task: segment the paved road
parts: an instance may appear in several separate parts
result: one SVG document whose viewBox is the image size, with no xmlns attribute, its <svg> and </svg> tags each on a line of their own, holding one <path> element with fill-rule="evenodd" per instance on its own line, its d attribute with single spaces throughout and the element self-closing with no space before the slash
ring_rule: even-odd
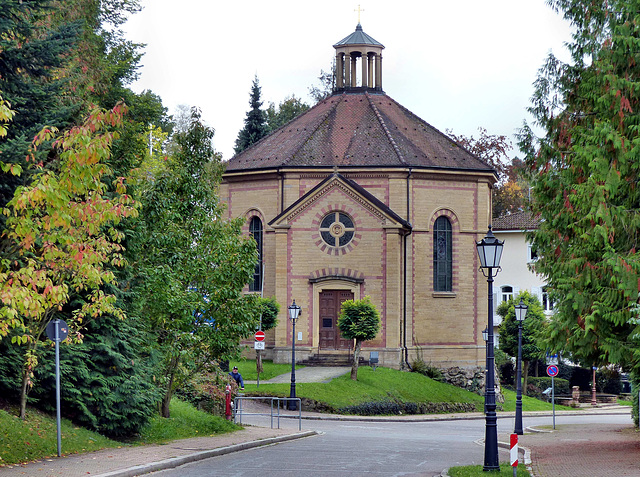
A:
<svg viewBox="0 0 640 477">
<path fill-rule="evenodd" d="M 321 435 L 268 447 L 255 449 L 211 459 L 155 474 L 159 477 L 260 476 L 361 476 L 439 476 L 443 469 L 457 465 L 483 464 L 484 448 L 476 442 L 484 437 L 484 419 L 436 422 L 347 422 L 303 421 L 303 428 L 321 431 Z M 570 423 L 629 423 L 629 416 L 568 416 L 556 418 L 557 426 Z M 499 419 L 498 426 L 501 442 L 513 431 L 513 419 Z M 527 418 L 525 426 L 547 426 L 552 424 L 551 418 Z M 282 420 L 282 427 L 297 427 L 297 422 Z M 500 461 L 505 462 L 509 458 L 506 450 L 500 450 Z"/>
</svg>

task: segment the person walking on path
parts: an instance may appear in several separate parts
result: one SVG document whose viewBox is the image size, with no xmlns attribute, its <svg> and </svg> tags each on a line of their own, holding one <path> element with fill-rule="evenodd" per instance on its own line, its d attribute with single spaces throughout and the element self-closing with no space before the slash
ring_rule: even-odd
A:
<svg viewBox="0 0 640 477">
<path fill-rule="evenodd" d="M 242 376 L 238 371 L 238 370 L 237 366 L 234 366 L 232 370 L 229 374 L 236 382 L 241 391 L 244 391 L 244 384 Z"/>
</svg>

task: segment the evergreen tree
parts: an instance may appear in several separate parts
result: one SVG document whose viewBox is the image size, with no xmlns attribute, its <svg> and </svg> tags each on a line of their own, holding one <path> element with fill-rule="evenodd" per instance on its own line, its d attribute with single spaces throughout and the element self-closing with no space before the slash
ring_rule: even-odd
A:
<svg viewBox="0 0 640 477">
<path fill-rule="evenodd" d="M 26 159 L 32 139 L 45 125 L 63 129 L 77 119 L 77 109 L 63 101 L 63 93 L 67 90 L 68 81 L 60 72 L 78 41 L 81 27 L 78 23 L 66 23 L 46 28 L 40 27 L 52 9 L 51 0 L 0 0 L 0 93 L 16 113 L 0 148 L 0 161 L 9 164 L 18 164 L 22 170 L 22 175 L 0 174 L 0 209 L 11 200 L 18 185 L 29 183 L 32 169 L 27 166 Z M 46 160 L 46 152 L 38 154 L 37 161 Z M 0 215 L 0 227 L 4 229 L 5 217 Z"/>
<path fill-rule="evenodd" d="M 235 144 L 234 151 L 237 154 L 241 152 L 267 135 L 269 131 L 266 122 L 266 114 L 261 108 L 263 104 L 261 100 L 261 89 L 257 76 L 255 76 L 252 85 L 249 104 L 251 108 L 246 114 L 243 127 L 238 134 Z"/>
<path fill-rule="evenodd" d="M 640 372 L 640 309 L 638 305 L 640 282 L 640 255 L 638 251 L 640 226 L 640 68 L 640 0 L 612 0 L 605 2 L 581 0 L 551 0 L 550 5 L 565 15 L 575 28 L 570 48 L 572 62 L 566 65 L 551 54 L 538 76 L 531 112 L 547 134 L 537 141 L 528 127 L 523 128 L 521 138 L 532 180 L 533 212 L 541 216 L 539 228 L 529 236 L 540 257 L 533 267 L 544 276 L 551 289 L 555 311 L 547 337 L 553 351 L 571 352 L 577 360 L 589 365 L 616 363 Z"/>
</svg>

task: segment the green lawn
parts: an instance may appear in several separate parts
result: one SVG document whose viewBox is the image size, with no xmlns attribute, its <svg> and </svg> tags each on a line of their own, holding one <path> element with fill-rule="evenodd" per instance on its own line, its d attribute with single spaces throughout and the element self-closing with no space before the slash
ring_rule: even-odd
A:
<svg viewBox="0 0 640 477">
<path fill-rule="evenodd" d="M 21 463 L 57 455 L 57 432 L 56 419 L 39 411 L 29 408 L 26 421 L 20 419 L 14 414 L 0 409 L 0 464 L 10 464 Z M 76 427 L 69 420 L 61 419 L 61 450 L 64 455 L 94 451 L 104 448 L 121 446 L 122 444 L 80 427 Z"/>
<path fill-rule="evenodd" d="M 449 469 L 448 473 L 450 477 L 485 477 L 489 476 L 506 477 L 513 477 L 513 469 L 508 462 L 500 463 L 500 472 L 484 472 L 481 465 L 454 467 Z M 517 469 L 517 477 L 530 477 L 530 473 L 526 469 L 525 465 L 520 464 Z"/>
<path fill-rule="evenodd" d="M 526 396 L 522 396 L 523 412 L 530 411 L 549 411 L 553 408 L 552 404 L 547 402 Z M 502 406 L 504 411 L 515 411 L 516 403 L 516 392 L 502 388 L 503 394 L 505 398 L 505 402 Z M 556 402 L 555 409 L 558 410 L 572 410 L 574 409 L 568 406 L 558 405 Z"/>
<path fill-rule="evenodd" d="M 352 381 L 348 374 L 334 379 L 329 383 L 296 383 L 296 393 L 298 397 L 304 397 L 323 402 L 336 409 L 366 402 L 393 400 L 408 402 L 452 402 L 475 403 L 480 411 L 483 405 L 483 397 L 448 384 L 438 382 L 417 373 L 410 373 L 379 367 L 375 371 L 369 366 L 358 368 L 358 381 Z M 260 393 L 284 396 L 288 395 L 290 387 L 289 383 L 279 384 L 273 384 L 265 383 L 260 385 Z M 255 385 L 245 385 L 245 392 L 250 393 L 258 391 Z"/>
<path fill-rule="evenodd" d="M 140 438 L 131 443 L 141 445 L 153 443 L 162 443 L 173 440 L 201 436 L 207 436 L 235 431 L 242 428 L 223 418 L 195 409 L 192 405 L 173 398 L 170 404 L 170 418 L 166 419 L 156 415 L 141 431 Z"/>
<path fill-rule="evenodd" d="M 63 455 L 88 452 L 108 448 L 155 443 L 161 443 L 177 439 L 231 432 L 242 428 L 222 418 L 197 410 L 189 404 L 174 399 L 170 406 L 171 418 L 167 419 L 156 416 L 142 429 L 140 437 L 125 443 L 109 439 L 99 434 L 83 428 L 75 426 L 68 420 L 62 418 L 61 445 Z M 26 420 L 22 421 L 15 414 L 0 410 L 0 465 L 16 464 L 57 456 L 57 430 L 55 418 L 29 407 Z"/>
<path fill-rule="evenodd" d="M 275 364 L 270 360 L 263 360 L 263 371 L 260 375 L 260 382 L 271 379 L 282 374 L 291 373 L 291 364 Z M 245 381 L 256 381 L 257 377 L 256 364 L 255 360 L 242 358 L 242 359 L 235 361 L 231 361 L 229 365 L 231 370 L 235 366 L 237 366 L 240 373 Z M 305 367 L 301 365 L 296 365 L 297 370 Z"/>
</svg>

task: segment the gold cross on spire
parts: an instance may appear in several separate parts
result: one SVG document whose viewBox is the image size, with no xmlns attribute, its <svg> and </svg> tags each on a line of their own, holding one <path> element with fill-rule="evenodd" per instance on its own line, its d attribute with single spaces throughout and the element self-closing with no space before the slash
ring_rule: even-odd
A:
<svg viewBox="0 0 640 477">
<path fill-rule="evenodd" d="M 362 9 L 361 8 L 360 4 L 359 4 L 357 9 L 355 9 L 353 10 L 358 12 L 358 24 L 362 23 L 361 22 L 361 12 L 365 11 L 366 10 Z"/>
</svg>

